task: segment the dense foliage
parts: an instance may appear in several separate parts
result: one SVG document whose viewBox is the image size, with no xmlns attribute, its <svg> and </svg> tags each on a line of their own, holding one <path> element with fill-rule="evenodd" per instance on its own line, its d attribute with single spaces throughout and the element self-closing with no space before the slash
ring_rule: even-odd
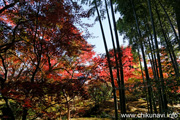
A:
<svg viewBox="0 0 180 120">
<path fill-rule="evenodd" d="M 60 111 L 64 103 L 69 108 L 69 102 L 77 95 L 85 98 L 86 92 L 83 87 L 84 82 L 89 78 L 91 69 L 93 68 L 93 65 L 87 65 L 87 63 L 92 61 L 92 57 L 94 53 L 92 50 L 93 47 L 87 43 L 79 30 L 73 25 L 80 23 L 79 17 L 86 17 L 87 15 L 81 9 L 76 2 L 59 0 L 61 1 L 52 0 L 48 1 L 30 1 L 20 1 L 12 0 L 8 1 L 1 1 L 1 30 L 0 48 L 1 50 L 0 56 L 1 60 L 0 64 L 1 84 L 1 100 L 5 101 L 6 106 L 0 107 L 5 111 L 2 111 L 3 117 L 9 117 L 9 119 L 19 119 L 21 118 L 25 120 L 28 116 L 34 119 L 38 117 L 45 118 L 49 117 L 56 118 L 61 115 L 56 111 Z M 19 110 L 15 113 L 9 102 L 11 102 L 16 105 Z M 6 111 L 10 111 L 7 114 Z"/>
</svg>

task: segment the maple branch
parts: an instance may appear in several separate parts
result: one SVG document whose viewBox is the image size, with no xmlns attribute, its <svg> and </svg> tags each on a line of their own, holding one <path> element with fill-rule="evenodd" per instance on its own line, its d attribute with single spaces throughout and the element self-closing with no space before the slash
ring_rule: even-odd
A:
<svg viewBox="0 0 180 120">
<path fill-rule="evenodd" d="M 0 14 L 5 11 L 5 10 L 14 6 L 18 1 L 19 0 L 15 0 L 14 3 L 12 3 L 8 5 L 7 5 L 5 0 L 3 0 L 5 5 L 6 6 L 1 9 L 0 10 Z"/>
<path fill-rule="evenodd" d="M 3 1 L 6 7 L 6 1 L 4 0 Z"/>
<path fill-rule="evenodd" d="M 47 54 L 48 58 L 49 70 L 51 70 L 52 69 L 50 60 L 50 56 L 48 55 Z"/>
<path fill-rule="evenodd" d="M 32 75 L 31 82 L 34 82 L 34 78 L 39 68 L 39 66 L 41 61 L 41 52 L 42 52 L 42 48 L 41 48 L 41 52 L 40 53 L 37 52 L 37 53 L 35 51 L 36 51 L 36 45 L 35 45 L 36 43 L 35 44 L 36 34 L 37 34 L 37 29 L 38 29 L 38 14 L 39 14 L 39 10 L 40 10 L 40 5 L 38 6 L 38 10 L 36 15 L 36 31 L 35 31 L 35 36 L 34 37 L 33 43 L 34 43 L 34 52 L 36 53 L 36 56 L 37 56 L 37 65 L 36 65 L 36 68 Z M 42 44 L 41 47 L 42 47 Z M 40 4 L 40 3 L 39 3 Z M 38 51 L 38 50 L 37 51 Z"/>
<path fill-rule="evenodd" d="M 35 21 L 36 21 L 36 30 L 35 30 L 35 35 L 34 35 L 33 43 L 35 44 L 33 45 L 34 46 L 34 52 L 37 51 L 35 49 L 36 48 L 36 41 L 35 41 L 36 40 L 37 29 L 38 29 L 38 14 L 39 14 L 39 10 L 40 10 L 40 5 L 38 6 L 38 10 L 36 14 L 36 20 Z M 39 3 L 40 4 L 40 3 Z"/>
<path fill-rule="evenodd" d="M 5 60 L 1 54 L 0 53 L 1 62 L 2 60 L 3 67 L 5 71 L 4 75 L 5 77 L 3 81 L 2 82 L 2 88 L 1 89 L 5 88 L 4 87 L 4 83 L 7 79 L 7 71 L 8 73 L 6 65 Z"/>
<path fill-rule="evenodd" d="M 34 82 L 34 78 L 39 68 L 39 67 L 41 60 L 41 52 L 38 58 L 38 62 L 37 60 L 38 63 L 37 63 L 35 71 L 33 73 L 31 80 L 31 82 Z"/>
<path fill-rule="evenodd" d="M 79 60 L 75 65 L 76 67 L 73 67 L 75 68 L 71 71 L 73 71 L 71 77 L 71 79 L 73 79 L 75 70 L 77 66 L 79 64 Z M 72 69 L 72 66 L 71 67 Z"/>
<path fill-rule="evenodd" d="M 9 113 L 10 113 L 11 119 L 14 120 L 15 120 L 15 118 L 12 110 L 10 105 L 8 101 L 8 98 L 2 95 L 2 97 L 4 100 Z"/>
<path fill-rule="evenodd" d="M 5 73 L 5 77 L 6 78 L 2 79 L 1 84 L 1 90 L 5 89 L 4 88 L 4 84 L 7 79 L 7 73 L 8 73 L 6 65 L 5 60 L 1 54 L 0 53 L 0 57 L 2 61 L 2 63 L 5 71 L 4 75 Z M 8 101 L 8 98 L 6 97 L 2 94 L 2 97 L 4 100 L 8 110 L 9 110 L 12 120 L 15 120 L 14 115 Z"/>
<path fill-rule="evenodd" d="M 66 102 L 60 104 L 67 104 L 74 98 L 70 98 L 68 101 L 68 97 L 65 91 L 65 89 L 61 90 L 63 91 L 63 96 L 65 97 L 66 101 Z"/>
<path fill-rule="evenodd" d="M 19 28 L 17 27 L 23 23 L 27 22 L 29 20 L 23 21 L 20 20 L 22 19 L 18 20 L 21 22 L 18 22 L 18 23 L 14 29 L 13 30 L 13 38 L 11 43 L 8 43 L 0 46 L 0 53 L 1 53 L 7 50 L 16 42 L 22 41 L 20 40 L 15 41 L 16 37 L 16 33 L 15 35 L 17 29 Z"/>
<path fill-rule="evenodd" d="M 0 10 L 0 14 L 3 12 L 7 9 L 12 7 L 18 2 L 15 2 L 8 5 L 4 5 L 6 6 L 1 9 Z"/>
<path fill-rule="evenodd" d="M 25 68 L 24 67 L 24 66 L 28 67 L 27 66 L 23 60 L 14 53 L 13 52 L 9 52 L 12 54 L 16 57 L 24 64 L 22 68 L 21 66 L 21 70 L 20 68 L 18 75 L 16 77 L 15 76 L 16 82 Z"/>
<path fill-rule="evenodd" d="M 24 66 L 19 72 L 16 78 L 17 81 L 23 71 L 24 70 Z"/>
<path fill-rule="evenodd" d="M 60 70 L 61 69 L 67 71 L 70 76 L 72 74 L 65 68 L 57 68 L 52 70 Z"/>
<path fill-rule="evenodd" d="M 67 60 L 63 57 L 62 59 L 63 59 L 67 62 L 69 61 Z M 69 67 L 72 67 L 70 66 L 72 65 L 68 64 Z"/>
<path fill-rule="evenodd" d="M 52 104 L 48 106 L 42 110 L 40 111 L 45 111 L 46 110 L 50 107 L 52 107 L 57 104 L 59 103 L 55 103 L 53 104 Z M 36 115 L 33 119 L 32 117 L 32 120 L 36 120 L 39 116 L 40 118 L 42 114 L 40 114 Z M 67 102 L 70 102 L 73 98 L 69 99 L 68 101 L 60 103 L 61 104 L 67 104 Z"/>
</svg>

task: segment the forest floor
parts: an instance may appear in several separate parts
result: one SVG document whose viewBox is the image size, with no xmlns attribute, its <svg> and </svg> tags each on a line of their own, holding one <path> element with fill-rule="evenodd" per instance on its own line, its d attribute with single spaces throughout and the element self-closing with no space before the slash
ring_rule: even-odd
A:
<svg viewBox="0 0 180 120">
<path fill-rule="evenodd" d="M 85 101 L 79 105 L 76 106 L 76 110 L 72 110 L 71 114 L 72 120 L 111 120 L 113 118 L 114 114 L 114 106 L 113 99 L 110 100 L 106 101 L 99 105 L 96 106 L 95 107 L 93 102 Z M 133 100 L 127 101 L 127 105 L 126 103 L 127 109 L 127 113 L 139 114 L 140 113 L 148 113 L 148 110 L 146 101 L 142 99 L 137 99 L 139 100 Z M 168 105 L 169 109 L 174 112 L 176 113 L 180 113 L 180 104 L 178 104 L 171 106 L 172 105 Z M 120 114 L 120 112 L 118 109 L 118 113 Z M 158 105 L 157 108 L 158 110 Z"/>
<path fill-rule="evenodd" d="M 94 102 L 93 102 L 89 100 L 79 101 L 75 101 L 78 103 L 74 104 L 71 104 L 71 120 L 112 120 L 114 117 L 115 110 L 114 109 L 114 104 L 113 99 L 109 99 L 111 100 L 107 100 L 107 101 L 95 106 Z M 126 106 L 127 108 L 127 113 L 130 114 L 130 113 L 135 114 L 144 113 L 148 113 L 148 110 L 146 101 L 143 99 L 129 99 L 131 100 L 127 100 Z M 180 104 L 175 104 L 172 106 L 173 105 L 168 105 L 168 107 L 171 111 L 176 113 L 180 113 Z M 67 112 L 61 115 L 64 116 L 62 120 L 65 120 L 67 115 Z M 119 116 L 120 114 L 120 110 L 118 110 Z M 1 102 L 0 100 L 0 104 L 2 104 Z M 158 105 L 157 108 L 158 110 Z"/>
</svg>

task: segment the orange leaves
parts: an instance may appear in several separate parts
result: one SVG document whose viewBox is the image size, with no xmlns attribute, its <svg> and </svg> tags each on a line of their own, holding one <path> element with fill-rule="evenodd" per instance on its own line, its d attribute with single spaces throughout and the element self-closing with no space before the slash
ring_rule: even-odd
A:
<svg viewBox="0 0 180 120">
<path fill-rule="evenodd" d="M 137 71 L 139 69 L 136 67 L 138 64 L 134 62 L 133 61 L 134 57 L 133 59 L 133 54 L 131 52 L 131 47 L 127 47 L 125 48 L 121 47 L 122 51 L 122 60 L 123 64 L 122 62 L 123 65 L 124 79 L 126 83 L 130 78 L 139 79 L 139 76 L 140 72 L 138 75 Z M 111 57 L 111 58 L 112 63 L 110 63 L 114 66 L 112 67 L 116 67 L 115 58 L 116 57 Z M 111 49 L 110 54 L 112 56 L 114 56 L 114 51 L 112 50 Z M 114 74 L 114 76 L 118 77 L 116 75 L 116 72 Z M 116 71 L 116 70 L 115 69 L 112 71 Z"/>
<path fill-rule="evenodd" d="M 25 103 L 21 106 L 28 108 L 32 107 L 30 103 L 32 102 L 28 99 L 25 99 L 24 102 Z"/>
<path fill-rule="evenodd" d="M 51 59 L 50 64 L 51 62 L 52 67 L 53 66 L 57 63 L 57 59 Z"/>
<path fill-rule="evenodd" d="M 132 85 L 134 84 L 133 82 L 137 80 L 141 80 L 142 78 L 140 71 L 141 70 L 137 67 L 138 63 L 133 62 L 133 54 L 131 52 L 131 48 L 129 47 L 122 49 L 123 55 L 122 59 L 123 63 L 123 70 L 125 83 L 128 83 Z M 94 66 L 94 70 L 92 70 L 92 76 L 96 78 L 104 80 L 108 82 L 112 82 L 110 80 L 110 75 L 107 60 L 105 56 L 99 57 L 101 56 L 97 56 L 92 59 L 93 62 L 94 60 L 94 64 L 97 64 L 95 68 Z M 114 80 L 115 85 L 118 86 L 117 81 L 117 73 L 115 59 L 113 50 L 112 50 L 110 51 L 109 51 L 111 58 L 110 57 L 111 61 L 112 69 Z"/>
<path fill-rule="evenodd" d="M 176 92 L 180 94 L 180 86 L 179 88 Z"/>
</svg>

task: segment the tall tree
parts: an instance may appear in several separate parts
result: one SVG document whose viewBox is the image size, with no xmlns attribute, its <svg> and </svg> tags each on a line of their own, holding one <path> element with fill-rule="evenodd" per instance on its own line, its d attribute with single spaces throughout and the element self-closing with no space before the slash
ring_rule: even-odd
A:
<svg viewBox="0 0 180 120">
<path fill-rule="evenodd" d="M 97 5 L 97 4 L 96 0 L 95 1 L 95 5 L 97 12 L 99 21 L 102 34 L 104 44 L 107 58 L 109 69 L 111 78 L 111 82 L 113 90 L 114 101 L 115 109 L 115 119 L 117 120 L 118 118 L 117 104 L 116 93 L 114 82 L 114 80 L 112 70 L 110 59 L 109 53 L 108 50 L 106 41 L 104 32 L 102 24 L 101 19 Z"/>
<path fill-rule="evenodd" d="M 158 44 L 157 39 L 156 32 L 154 24 L 154 20 L 151 8 L 151 2 L 152 1 L 148 0 L 148 3 L 149 11 L 151 19 L 151 23 L 153 31 L 154 38 L 155 44 L 156 49 L 157 53 L 158 64 L 160 76 L 162 89 L 163 100 L 164 104 L 163 103 L 163 108 L 167 114 L 167 108 L 168 110 L 167 105 L 167 100 L 165 90 L 164 84 L 163 73 L 161 63 L 160 57 Z"/>
<path fill-rule="evenodd" d="M 146 60 L 144 50 L 144 48 L 141 40 L 142 38 L 141 32 L 139 27 L 138 20 L 136 14 L 136 12 L 134 6 L 134 2 L 131 0 L 131 2 L 133 9 L 134 15 L 136 22 L 137 30 L 139 35 L 140 41 L 140 45 L 142 53 L 144 64 L 145 69 L 146 77 L 148 88 L 148 95 L 150 106 L 150 113 L 154 112 L 152 110 L 152 99 L 151 101 L 152 93 L 152 89 L 150 85 L 151 85 L 151 84 L 148 71 Z"/>
<path fill-rule="evenodd" d="M 117 73 L 116 72 L 117 76 L 117 80 L 119 89 L 119 94 L 120 100 L 119 98 L 120 102 L 120 106 L 122 112 L 123 110 L 123 102 L 121 102 L 123 98 L 122 97 L 122 92 L 120 88 L 121 88 L 120 75 L 119 66 L 117 54 L 116 49 L 115 43 L 114 39 L 113 32 L 111 24 L 109 12 L 107 2 L 107 0 L 105 0 L 105 4 L 107 13 L 108 20 L 110 31 L 112 41 L 114 53 L 116 63 L 116 67 Z"/>
<path fill-rule="evenodd" d="M 121 99 L 122 105 L 122 111 L 121 111 L 124 115 L 126 112 L 126 103 L 125 96 L 124 81 L 124 75 L 123 71 L 122 58 L 122 53 L 120 48 L 119 39 L 118 37 L 116 24 L 114 12 L 113 7 L 112 0 L 110 0 L 111 11 L 113 22 L 115 35 L 117 47 L 119 62 L 120 68 L 121 82 L 121 88 L 120 88 L 122 96 L 122 101 Z"/>
<path fill-rule="evenodd" d="M 85 80 L 88 79 L 91 66 L 81 66 L 86 64 L 91 61 L 94 54 L 92 50 L 93 47 L 86 41 L 79 30 L 75 27 L 74 23 L 80 23 L 79 17 L 86 17 L 88 16 L 85 11 L 81 11 L 80 6 L 71 0 L 65 1 L 58 1 L 54 0 L 48 1 L 15 1 L 3 0 L 4 4 L 2 7 L 0 17 L 1 30 L 0 50 L 1 48 L 0 57 L 1 60 L 0 65 L 1 67 L 0 72 L 2 76 L 1 85 L 1 93 L 5 102 L 6 107 L 3 109 L 8 109 L 9 113 L 8 114 L 9 119 L 28 119 L 30 111 L 34 111 L 34 118 L 39 117 L 38 113 L 43 113 L 46 119 L 49 116 L 54 115 L 53 118 L 59 117 L 47 110 L 58 104 L 61 105 L 69 103 L 71 99 L 63 103 L 64 98 L 72 98 L 77 95 L 81 95 L 86 94 L 82 86 L 84 82 L 78 79 L 85 74 Z M 14 101 L 23 112 L 19 113 L 18 117 L 13 109 L 11 109 L 11 105 L 9 100 Z M 10 8 L 6 6 L 13 4 Z M 64 95 L 62 91 L 66 91 Z M 70 120 L 70 115 L 68 117 Z"/>
</svg>

